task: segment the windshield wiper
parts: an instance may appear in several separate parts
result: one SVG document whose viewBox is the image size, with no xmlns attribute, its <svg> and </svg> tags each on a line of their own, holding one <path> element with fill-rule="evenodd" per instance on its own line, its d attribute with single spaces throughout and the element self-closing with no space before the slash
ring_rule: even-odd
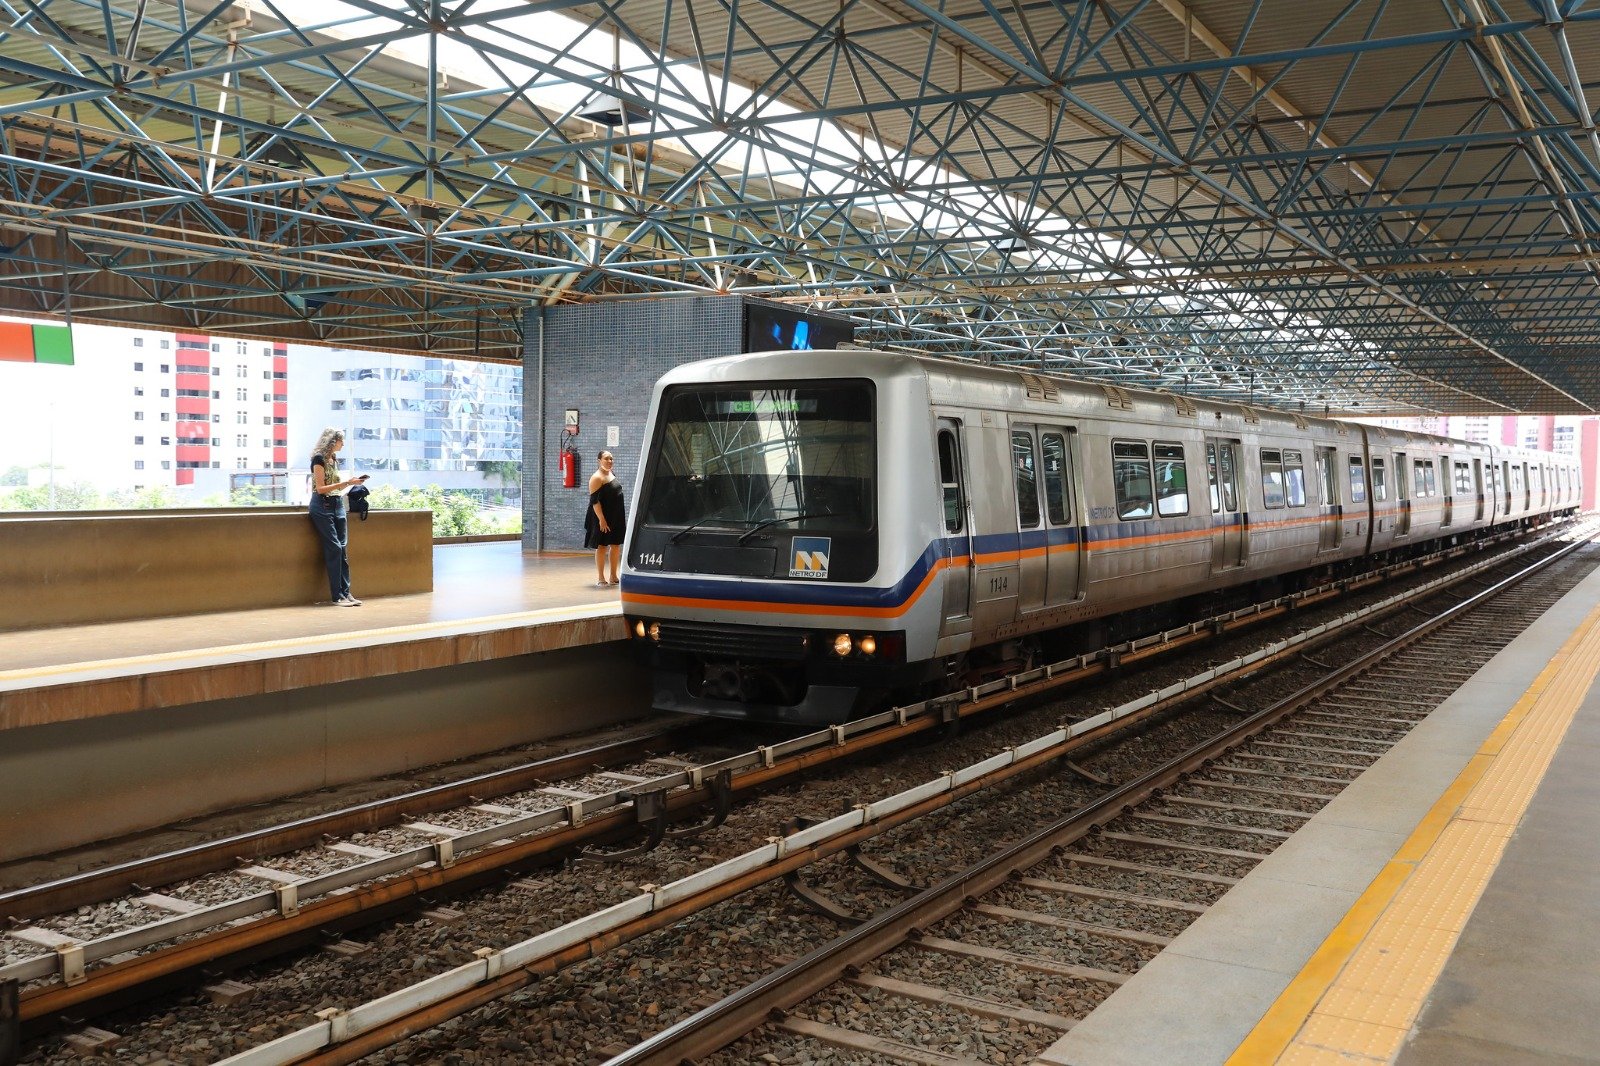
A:
<svg viewBox="0 0 1600 1066">
<path fill-rule="evenodd" d="M 835 517 L 836 513 L 832 511 L 821 511 L 819 512 L 810 512 L 792 516 L 775 517 L 761 522 L 754 526 L 739 537 L 735 545 L 742 545 L 759 531 L 769 526 L 782 522 L 795 522 L 815 518 Z"/>
<path fill-rule="evenodd" d="M 706 516 L 675 532 L 669 538 L 669 543 L 675 543 L 691 532 L 716 519 L 724 517 L 722 511 Z"/>
</svg>

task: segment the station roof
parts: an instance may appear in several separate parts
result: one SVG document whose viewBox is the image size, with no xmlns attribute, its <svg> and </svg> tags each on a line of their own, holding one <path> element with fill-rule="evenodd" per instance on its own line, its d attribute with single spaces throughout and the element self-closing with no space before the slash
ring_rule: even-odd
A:
<svg viewBox="0 0 1600 1066">
<path fill-rule="evenodd" d="M 1268 406 L 1374 414 L 1600 412 L 1600 139 L 1589 100 L 1600 74 L 1600 11 L 1579 0 L 1089 0 L 1045 2 L 882 0 L 616 0 L 607 4 L 528 0 L 27 0 L 0 31 L 0 309 L 83 320 L 486 359 L 518 359 L 523 310 L 553 303 L 735 291 L 852 316 L 858 341 Z"/>
</svg>

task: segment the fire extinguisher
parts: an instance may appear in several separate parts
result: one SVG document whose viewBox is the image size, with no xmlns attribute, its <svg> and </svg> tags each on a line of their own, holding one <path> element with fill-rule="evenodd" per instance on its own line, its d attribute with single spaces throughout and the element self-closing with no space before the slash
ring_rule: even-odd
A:
<svg viewBox="0 0 1600 1066">
<path fill-rule="evenodd" d="M 577 455 L 569 439 L 563 445 L 560 452 L 558 461 L 563 487 L 568 488 L 575 488 L 577 484 Z"/>
</svg>

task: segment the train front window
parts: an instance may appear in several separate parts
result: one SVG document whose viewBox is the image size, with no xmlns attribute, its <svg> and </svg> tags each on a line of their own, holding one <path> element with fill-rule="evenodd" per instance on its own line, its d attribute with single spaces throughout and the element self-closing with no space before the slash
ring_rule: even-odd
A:
<svg viewBox="0 0 1600 1066">
<path fill-rule="evenodd" d="M 670 389 L 664 396 L 658 422 L 653 461 L 643 488 L 641 511 L 644 525 L 745 531 L 762 524 L 791 523 L 809 528 L 849 531 L 867 531 L 873 524 L 876 459 L 873 388 L 865 380 L 780 386 L 687 386 Z"/>
</svg>

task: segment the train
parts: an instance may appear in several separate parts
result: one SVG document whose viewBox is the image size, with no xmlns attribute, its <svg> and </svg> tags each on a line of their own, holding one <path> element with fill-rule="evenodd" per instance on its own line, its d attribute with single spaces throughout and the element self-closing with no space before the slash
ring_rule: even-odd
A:
<svg viewBox="0 0 1600 1066">
<path fill-rule="evenodd" d="M 1581 471 L 1570 458 L 1304 414 L 1076 380 L 1017 368 L 896 352 L 843 350 L 751 353 L 684 364 L 663 375 L 653 393 L 619 585 L 624 617 L 651 670 L 654 705 L 660 710 L 792 724 L 837 723 L 893 700 L 932 695 L 1060 658 L 1344 573 L 1371 556 L 1401 556 L 1510 527 L 1538 525 L 1575 512 L 1581 499 Z"/>
</svg>

